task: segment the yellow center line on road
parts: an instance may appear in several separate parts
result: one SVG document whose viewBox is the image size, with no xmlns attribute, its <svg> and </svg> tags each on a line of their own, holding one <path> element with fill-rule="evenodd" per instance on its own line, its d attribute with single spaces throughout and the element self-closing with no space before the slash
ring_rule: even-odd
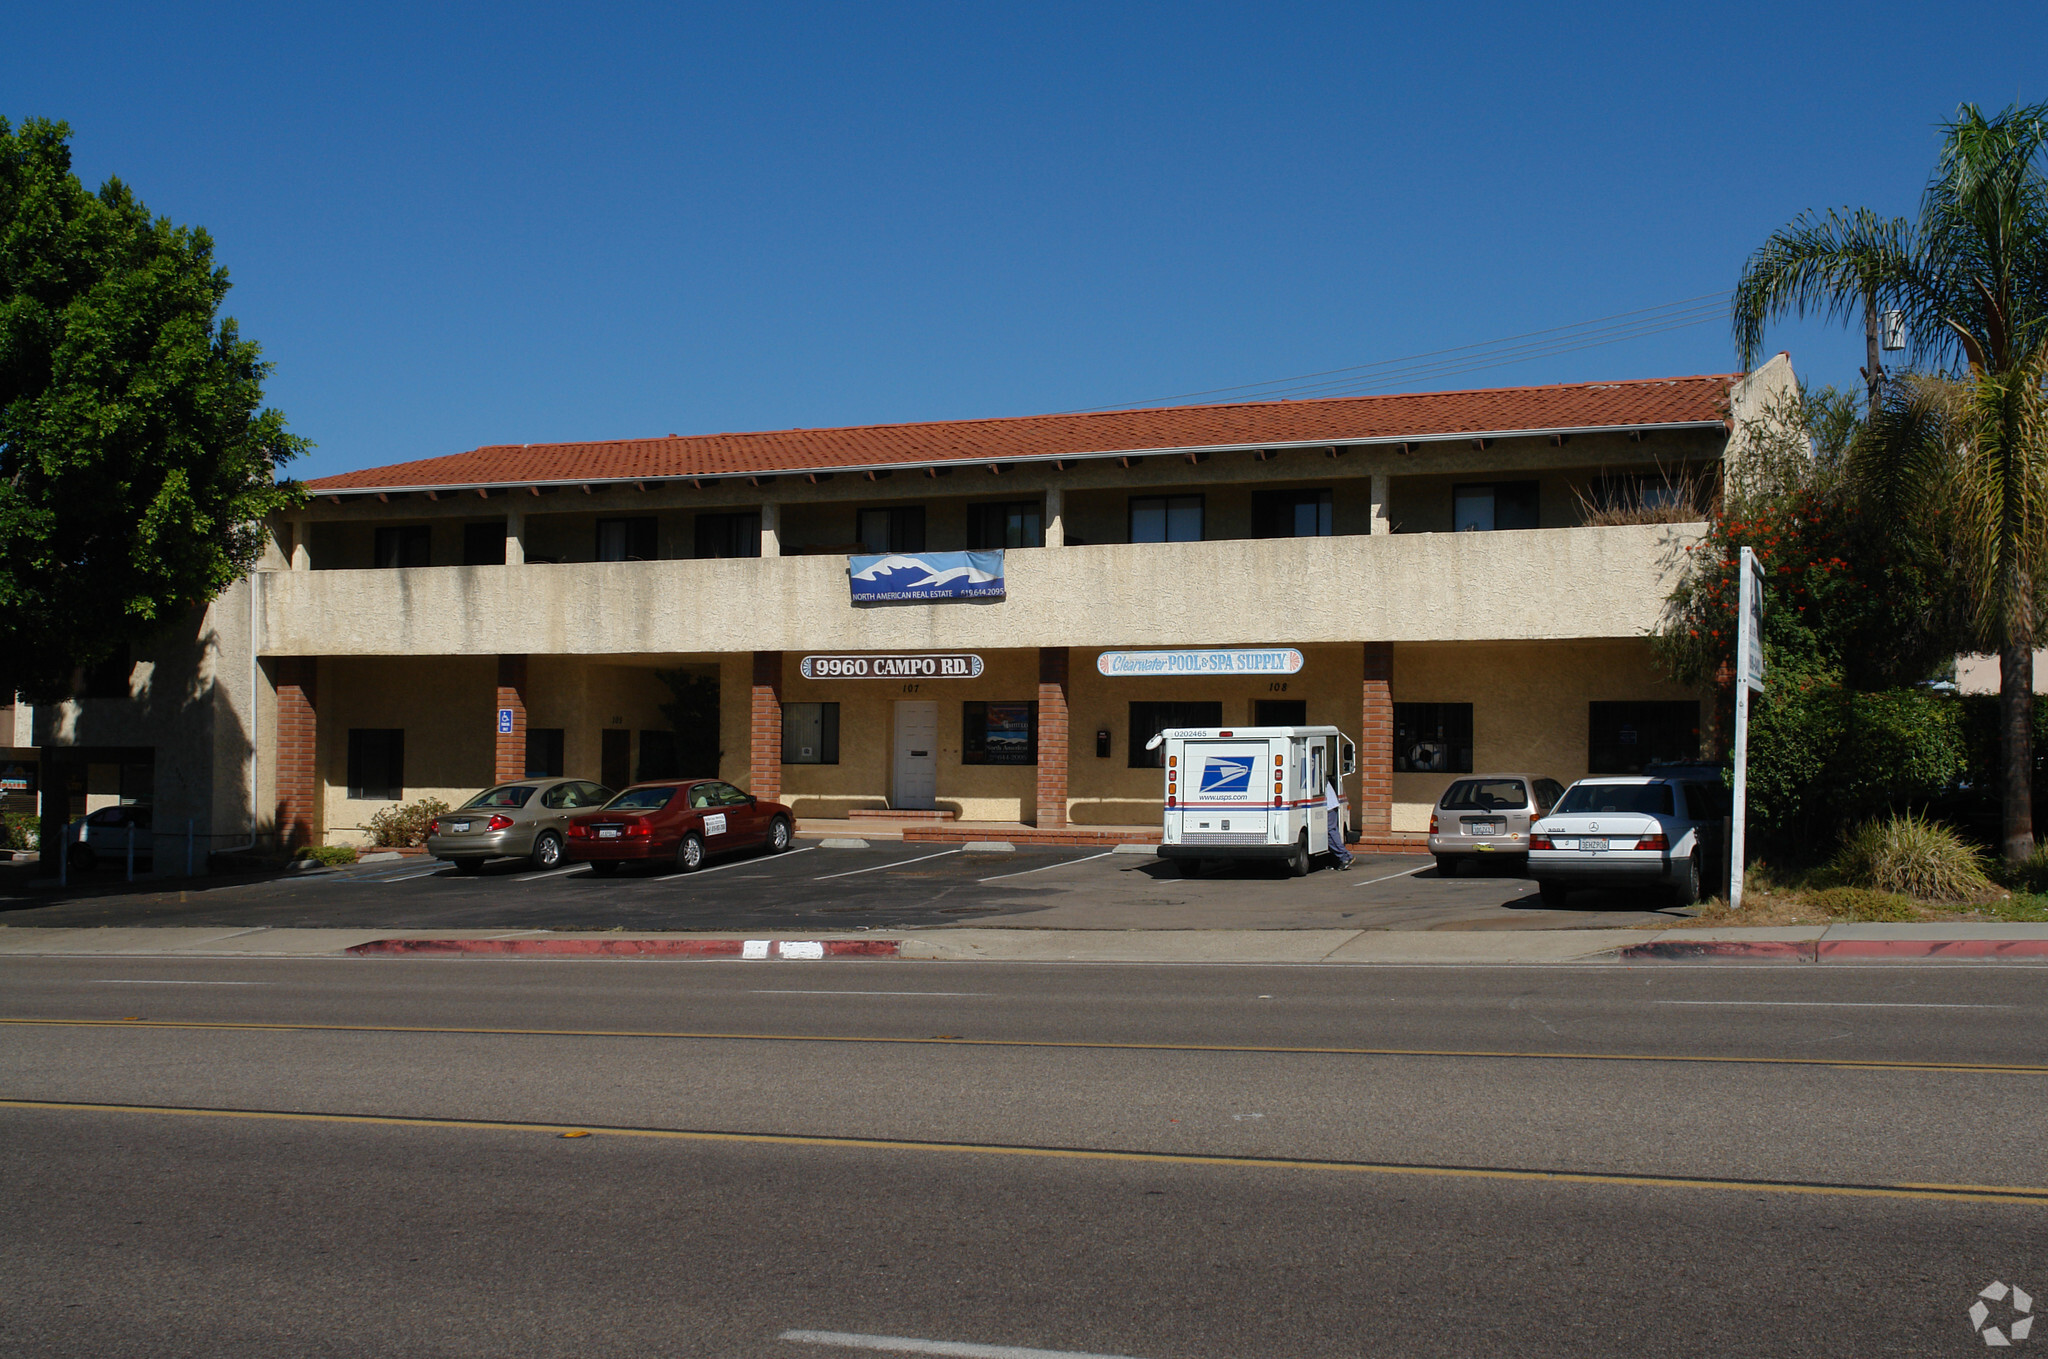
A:
<svg viewBox="0 0 2048 1359">
<path fill-rule="evenodd" d="M 1811 1196 L 1983 1203 L 2048 1208 L 2048 1187 L 1995 1187 L 1931 1184 L 1866 1184 L 1593 1173 L 1516 1168 L 1342 1161 L 789 1134 L 755 1133 L 597 1125 L 80 1102 L 0 1099 L 2 1109 L 471 1131 L 522 1132 L 726 1144 L 960 1154 L 1071 1161 L 1268 1170 L 1320 1171 L 1372 1175 L 1618 1187 L 1714 1190 Z"/>
<path fill-rule="evenodd" d="M 1385 1048 L 977 1038 L 754 1033 L 738 1032 L 566 1029 L 266 1022 L 0 1017 L 0 1026 L 186 1030 L 238 1032 L 314 1032 L 521 1037 L 557 1037 L 694 1041 L 898 1045 L 1073 1050 L 1138 1051 L 1265 1055 L 1665 1063 L 1782 1066 L 1885 1071 L 2048 1075 L 2048 1065 L 1765 1056 Z"/>
</svg>

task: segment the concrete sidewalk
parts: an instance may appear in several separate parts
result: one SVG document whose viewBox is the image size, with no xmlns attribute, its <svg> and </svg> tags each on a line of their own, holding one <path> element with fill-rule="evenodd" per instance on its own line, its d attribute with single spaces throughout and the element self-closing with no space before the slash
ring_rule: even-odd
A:
<svg viewBox="0 0 2048 1359">
<path fill-rule="evenodd" d="M 772 935 L 755 949 L 707 948 L 687 941 L 763 942 L 759 933 L 506 930 L 496 931 L 162 927 L 46 928 L 0 926 L 0 956 L 338 958 L 357 950 L 380 953 L 527 957 L 660 956 L 810 957 L 809 950 L 784 951 L 785 943 L 824 943 L 823 956 L 889 956 L 920 960 L 1026 962 L 1332 964 L 1550 964 L 1570 962 L 1644 962 L 1727 959 L 1811 962 L 1914 958 L 2048 963 L 2048 925 L 1911 923 L 1696 930 L 1393 931 L 1385 930 L 1070 930 L 961 928 Z M 380 941 L 396 941 L 389 949 L 363 949 Z M 828 945 L 858 943 L 858 950 Z"/>
</svg>

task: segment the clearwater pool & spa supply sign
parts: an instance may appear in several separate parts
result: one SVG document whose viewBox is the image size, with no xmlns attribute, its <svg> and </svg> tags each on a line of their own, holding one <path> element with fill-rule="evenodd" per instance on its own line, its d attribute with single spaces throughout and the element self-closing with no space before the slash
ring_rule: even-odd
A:
<svg viewBox="0 0 2048 1359">
<path fill-rule="evenodd" d="M 1295 648 L 1232 648 L 1221 649 L 1160 651 L 1104 651 L 1097 657 L 1098 672 L 1106 676 L 1232 675 L 1296 674 L 1302 669 L 1303 654 Z"/>
</svg>

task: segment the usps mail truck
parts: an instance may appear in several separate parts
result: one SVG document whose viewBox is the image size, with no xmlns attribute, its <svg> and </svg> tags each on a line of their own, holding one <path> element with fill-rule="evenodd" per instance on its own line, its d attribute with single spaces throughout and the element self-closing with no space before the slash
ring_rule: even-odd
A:
<svg viewBox="0 0 2048 1359">
<path fill-rule="evenodd" d="M 1356 771 L 1356 747 L 1333 726 L 1216 728 L 1212 729 L 1169 729 L 1153 739 L 1147 749 L 1164 746 L 1164 822 L 1159 857 L 1179 862 L 1186 869 L 1202 859 L 1269 859 L 1283 861 L 1295 877 L 1309 873 L 1312 855 L 1325 852 L 1328 841 L 1325 784 Z"/>
</svg>

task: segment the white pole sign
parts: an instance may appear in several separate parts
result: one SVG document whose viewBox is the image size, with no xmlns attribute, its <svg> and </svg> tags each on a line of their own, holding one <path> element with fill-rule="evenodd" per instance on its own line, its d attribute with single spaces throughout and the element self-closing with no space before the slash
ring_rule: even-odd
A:
<svg viewBox="0 0 2048 1359">
<path fill-rule="evenodd" d="M 1761 569 L 1750 547 L 1740 549 L 1737 633 L 1733 797 L 1730 844 L 1730 905 L 1732 910 L 1741 910 L 1744 885 L 1747 737 L 1750 692 L 1763 692 L 1765 680 L 1764 658 L 1761 637 L 1763 583 Z"/>
</svg>

